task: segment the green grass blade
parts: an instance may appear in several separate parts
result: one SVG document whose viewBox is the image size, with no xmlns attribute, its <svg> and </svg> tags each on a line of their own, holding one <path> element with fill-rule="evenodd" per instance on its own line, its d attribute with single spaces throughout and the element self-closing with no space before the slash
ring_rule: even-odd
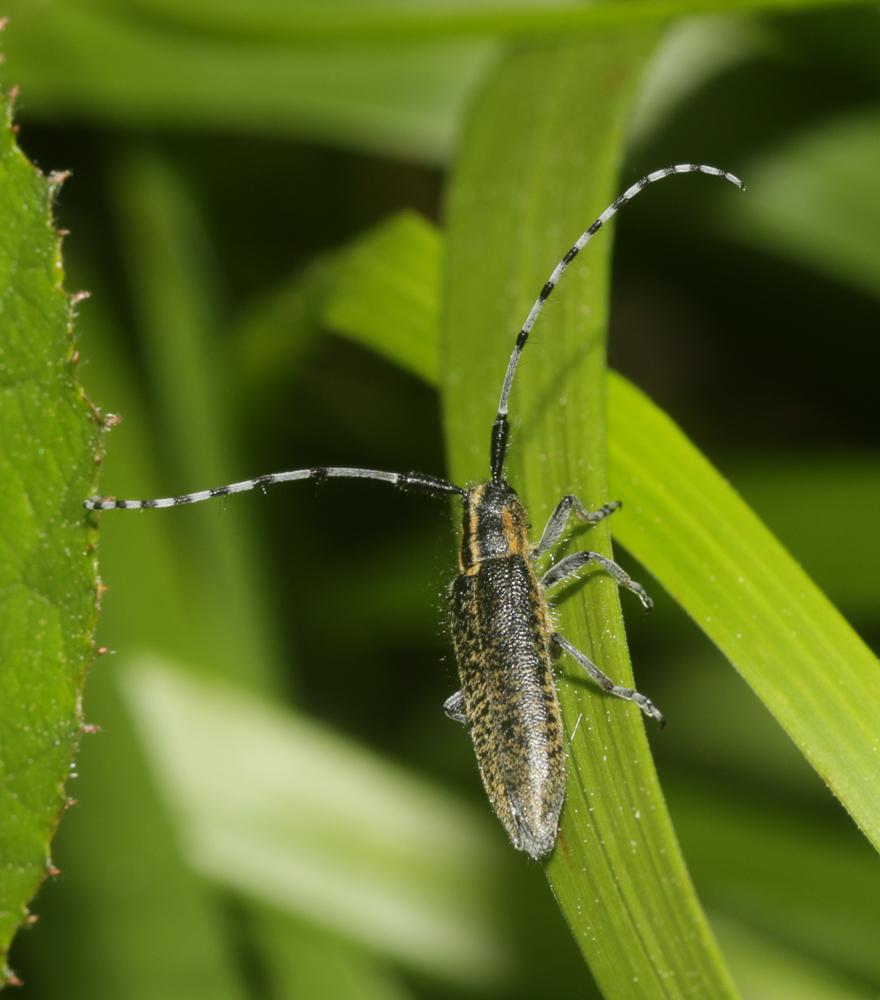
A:
<svg viewBox="0 0 880 1000">
<path fill-rule="evenodd" d="M 169 479 L 159 489 L 163 495 L 231 481 L 242 473 L 236 457 L 234 425 L 227 402 L 229 395 L 217 333 L 222 317 L 222 298 L 210 246 L 186 187 L 163 158 L 142 149 L 120 160 L 115 193 L 125 239 L 123 256 L 141 329 L 144 358 L 155 389 L 155 412 Z M 251 687 L 272 688 L 282 671 L 264 601 L 259 598 L 261 574 L 253 554 L 256 547 L 245 505 L 236 505 L 223 519 L 185 514 L 170 524 L 180 565 L 194 574 L 189 589 L 201 611 L 194 617 L 214 623 L 199 660 Z M 121 486 L 104 486 L 109 492 L 120 493 Z M 141 488 L 129 482 L 125 490 Z"/>
<path fill-rule="evenodd" d="M 383 356 L 404 366 L 427 381 L 437 381 L 437 279 L 441 262 L 442 246 L 432 225 L 414 212 L 403 212 L 371 230 L 339 254 L 335 265 L 336 277 L 326 295 L 323 311 L 324 322 L 338 332 L 351 335 Z"/>
<path fill-rule="evenodd" d="M 610 474 L 613 495 L 621 497 L 631 516 L 619 519 L 615 535 L 654 575 L 722 651 L 759 696 L 874 845 L 880 848 L 880 663 L 762 523 L 668 417 L 621 377 L 609 380 L 609 402 L 613 431 L 609 438 Z"/>
<path fill-rule="evenodd" d="M 401 212 L 359 237 L 355 245 L 338 253 L 334 263 L 336 276 L 326 293 L 321 309 L 322 319 L 329 328 L 383 354 L 387 358 L 435 387 L 440 381 L 440 349 L 439 326 L 441 271 L 444 248 L 442 235 L 435 226 L 413 213 Z"/>
<path fill-rule="evenodd" d="M 3 291 L 2 332 L 0 339 L 0 521 L 3 525 L 0 560 L 0 904 L 0 970 L 4 970 L 10 940 L 27 913 L 26 905 L 51 869 L 49 844 L 66 803 L 65 785 L 79 744 L 82 722 L 80 699 L 86 669 L 92 658 L 96 607 L 95 535 L 82 508 L 81 499 L 94 491 L 99 428 L 75 377 L 72 331 L 73 303 L 63 289 L 59 236 L 52 225 L 52 197 L 59 183 L 43 176 L 26 160 L 14 142 L 9 105 L 4 98 L 0 121 L 0 287 Z"/>
<path fill-rule="evenodd" d="M 584 224 L 596 217 L 617 192 L 616 168 L 622 141 L 621 121 L 652 39 L 641 36 L 589 45 L 522 51 L 505 62 L 478 103 L 466 133 L 450 196 L 445 309 L 441 319 L 445 354 L 442 376 L 452 474 L 459 483 L 486 478 L 489 432 L 502 370 L 524 315 L 553 266 Z M 606 698 L 569 663 L 561 663 L 559 686 L 569 741 L 567 800 L 556 850 L 546 867 L 551 886 L 604 995 L 611 997 L 722 997 L 735 995 L 690 882 L 663 801 L 638 708 Z M 529 350 L 512 402 L 513 442 L 509 473 L 539 527 L 565 492 L 577 492 L 591 508 L 609 499 L 604 473 L 605 452 L 603 374 L 610 241 L 605 232 L 555 297 Z M 573 597 L 558 606 L 560 629 L 621 684 L 632 680 L 615 586 L 610 579 L 597 574 Z M 607 527 L 589 532 L 589 547 L 609 552 Z M 686 183 L 679 182 L 666 197 L 687 197 Z"/>
</svg>

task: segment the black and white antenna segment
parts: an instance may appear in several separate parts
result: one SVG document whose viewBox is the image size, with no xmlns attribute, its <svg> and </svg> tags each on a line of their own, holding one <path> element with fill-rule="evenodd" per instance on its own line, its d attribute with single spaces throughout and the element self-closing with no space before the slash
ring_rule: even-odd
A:
<svg viewBox="0 0 880 1000">
<path fill-rule="evenodd" d="M 491 437 L 490 468 L 492 481 L 502 481 L 509 432 L 508 413 L 509 399 L 521 354 L 544 305 L 569 265 L 592 238 L 618 211 L 652 183 L 680 174 L 699 173 L 721 178 L 743 190 L 745 185 L 737 176 L 725 170 L 704 164 L 683 163 L 656 170 L 640 178 L 612 202 L 578 238 L 555 267 L 541 289 L 518 334 L 506 369 Z M 400 473 L 360 468 L 330 466 L 308 468 L 270 474 L 214 488 L 163 498 L 136 500 L 119 500 L 108 497 L 92 497 L 83 502 L 89 510 L 166 508 L 187 505 L 286 482 L 313 479 L 318 481 L 332 478 L 367 479 L 386 482 L 403 490 L 437 495 L 466 494 L 466 489 L 434 476 L 414 472 Z"/>
</svg>

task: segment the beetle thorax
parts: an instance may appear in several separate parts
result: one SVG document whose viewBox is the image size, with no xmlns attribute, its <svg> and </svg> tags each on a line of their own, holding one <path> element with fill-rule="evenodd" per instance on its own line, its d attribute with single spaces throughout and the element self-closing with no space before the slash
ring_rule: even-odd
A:
<svg viewBox="0 0 880 1000">
<path fill-rule="evenodd" d="M 528 556 L 530 549 L 528 537 L 528 524 L 526 512 L 516 493 L 510 485 L 501 480 L 493 480 L 469 489 L 464 498 L 463 528 L 459 560 L 460 572 L 473 573 L 485 560 L 509 557 L 513 555 Z"/>
</svg>

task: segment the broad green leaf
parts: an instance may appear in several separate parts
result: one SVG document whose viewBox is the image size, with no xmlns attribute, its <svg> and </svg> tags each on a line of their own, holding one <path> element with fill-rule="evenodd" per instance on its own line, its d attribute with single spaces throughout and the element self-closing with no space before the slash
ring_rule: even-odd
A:
<svg viewBox="0 0 880 1000">
<path fill-rule="evenodd" d="M 662 136 L 676 107 L 687 97 L 710 85 L 712 80 L 732 71 L 751 57 L 767 48 L 767 24 L 765 19 L 741 17 L 732 14 L 684 19 L 669 29 L 647 69 L 644 81 L 634 105 L 629 129 L 630 145 L 642 146 L 648 141 Z"/>
<path fill-rule="evenodd" d="M 64 290 L 59 236 L 52 223 L 53 196 L 60 179 L 43 176 L 27 161 L 15 144 L 8 101 L 3 97 L 0 121 L 0 286 L 2 290 L 2 332 L 0 340 L 0 516 L 3 525 L 0 546 L 0 832 L 0 970 L 4 970 L 10 940 L 27 913 L 27 904 L 52 868 L 49 844 L 67 801 L 66 785 L 82 732 L 81 696 L 85 673 L 92 658 L 97 596 L 94 533 L 80 500 L 94 490 L 100 421 L 86 400 L 76 378 L 73 333 L 74 303 Z"/>
<path fill-rule="evenodd" d="M 880 205 L 872 195 L 880 167 L 880 116 L 875 109 L 840 118 L 825 119 L 820 126 L 788 138 L 783 145 L 765 152 L 748 166 L 749 196 L 741 210 L 726 216 L 729 231 L 745 241 L 818 270 L 875 297 L 880 297 Z"/>
<path fill-rule="evenodd" d="M 617 193 L 615 172 L 623 141 L 622 126 L 637 75 L 651 49 L 651 36 L 605 39 L 599 44 L 527 50 L 514 54 L 493 77 L 468 124 L 450 193 L 446 296 L 441 316 L 443 359 L 441 374 L 453 479 L 463 483 L 486 478 L 490 427 L 502 372 L 516 331 L 552 267 L 577 234 L 571 220 L 592 221 Z M 605 996 L 723 997 L 736 995 L 696 898 L 665 807 L 638 708 L 603 696 L 576 665 L 561 661 L 559 686 L 568 734 L 568 790 L 556 849 L 546 873 L 578 943 Z M 563 493 L 576 492 L 591 509 L 606 501 L 603 373 L 610 239 L 598 240 L 571 280 L 554 297 L 523 367 L 512 400 L 512 446 L 508 472 L 538 527 L 543 524 Z M 557 605 L 560 630 L 619 683 L 630 685 L 631 678 L 616 589 L 610 578 L 597 574 L 575 596 Z M 607 525 L 589 532 L 589 547 L 609 553 Z M 686 197 L 685 181 L 665 195 Z"/>
<path fill-rule="evenodd" d="M 230 686 L 192 678 L 150 659 L 132 666 L 127 674 L 129 702 L 160 780 L 177 812 L 184 846 L 193 866 L 211 879 L 424 972 L 463 984 L 483 984 L 504 973 L 511 960 L 492 927 L 486 901 L 492 881 L 492 850 L 483 820 L 449 797 L 314 722 L 275 707 Z"/>
<path fill-rule="evenodd" d="M 875 657 L 749 508 L 668 417 L 618 374 L 609 372 L 608 389 L 610 494 L 625 501 L 626 514 L 613 519 L 613 533 L 673 596 L 736 667 L 873 843 L 880 847 L 880 796 L 877 792 L 877 756 L 880 743 L 880 668 Z M 404 347 L 397 360 L 415 372 L 431 371 L 424 343 L 416 362 L 408 339 L 400 338 Z M 422 234 L 430 258 L 437 253 L 431 237 Z M 411 332 L 427 329 L 424 317 L 410 323 Z M 375 323 L 379 303 L 372 302 L 371 323 Z M 485 414 L 474 425 L 489 426 Z M 875 492 L 873 480 L 864 488 Z"/>
<path fill-rule="evenodd" d="M 201 0 L 177 3 L 172 0 L 133 0 L 133 6 L 183 25 L 255 38 L 281 38 L 303 42 L 346 40 L 371 41 L 485 35 L 534 36 L 538 34 L 590 32 L 622 26 L 629 28 L 660 22 L 678 16 L 719 11 L 744 12 L 757 9 L 800 9 L 818 4 L 829 5 L 829 0 L 642 0 L 585 3 L 581 0 L 476 0 L 432 0 L 415 4 L 408 0 L 309 0 L 291 4 L 282 0 L 238 0 L 220 5 Z"/>
<path fill-rule="evenodd" d="M 169 30 L 155 19 L 133 16 L 119 3 L 102 10 L 95 4 L 65 0 L 47 7 L 24 0 L 9 0 L 4 9 L 15 27 L 7 39 L 5 77 L 20 85 L 27 96 L 28 116 L 58 121 L 72 117 L 113 123 L 127 129 L 137 126 L 244 132 L 251 135 L 301 135 L 316 141 L 428 162 L 446 161 L 452 149 L 460 112 L 494 53 L 494 45 L 478 41 L 444 45 L 427 42 L 416 45 L 333 45 L 321 48 L 279 45 L 277 35 L 261 44 L 217 36 L 216 23 L 209 31 Z"/>
</svg>

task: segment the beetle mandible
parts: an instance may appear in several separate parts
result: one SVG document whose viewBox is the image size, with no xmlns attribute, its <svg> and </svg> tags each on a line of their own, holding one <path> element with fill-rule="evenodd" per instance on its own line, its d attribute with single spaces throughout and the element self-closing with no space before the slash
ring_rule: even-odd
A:
<svg viewBox="0 0 880 1000">
<path fill-rule="evenodd" d="M 447 716 L 468 726 L 482 780 L 493 808 L 515 847 L 539 860 L 554 849 L 565 790 L 564 728 L 553 676 L 554 656 L 563 651 L 573 657 L 605 692 L 636 703 L 644 714 L 663 724 L 662 714 L 645 695 L 617 684 L 555 629 L 546 592 L 593 564 L 602 568 L 619 584 L 637 595 L 647 610 L 653 605 L 647 594 L 617 563 L 591 550 L 570 554 L 539 576 L 535 562 L 559 541 L 571 516 L 593 526 L 621 506 L 615 501 L 589 512 L 574 494 L 561 498 L 536 545 L 529 541 L 527 512 L 503 473 L 509 434 L 508 403 L 520 356 L 541 310 L 569 264 L 602 226 L 649 184 L 677 174 L 700 173 L 721 178 L 743 189 L 741 179 L 724 170 L 702 164 L 676 164 L 648 174 L 629 187 L 585 230 L 552 271 L 522 325 L 507 366 L 491 435 L 489 481 L 465 488 L 434 476 L 413 472 L 399 473 L 348 467 L 316 467 L 271 474 L 207 490 L 158 499 L 132 501 L 96 496 L 83 502 L 88 510 L 165 508 L 180 506 L 289 481 L 337 478 L 370 479 L 435 496 L 456 495 L 463 501 L 463 515 L 458 574 L 451 587 L 451 634 L 462 687 L 443 704 Z"/>
</svg>

